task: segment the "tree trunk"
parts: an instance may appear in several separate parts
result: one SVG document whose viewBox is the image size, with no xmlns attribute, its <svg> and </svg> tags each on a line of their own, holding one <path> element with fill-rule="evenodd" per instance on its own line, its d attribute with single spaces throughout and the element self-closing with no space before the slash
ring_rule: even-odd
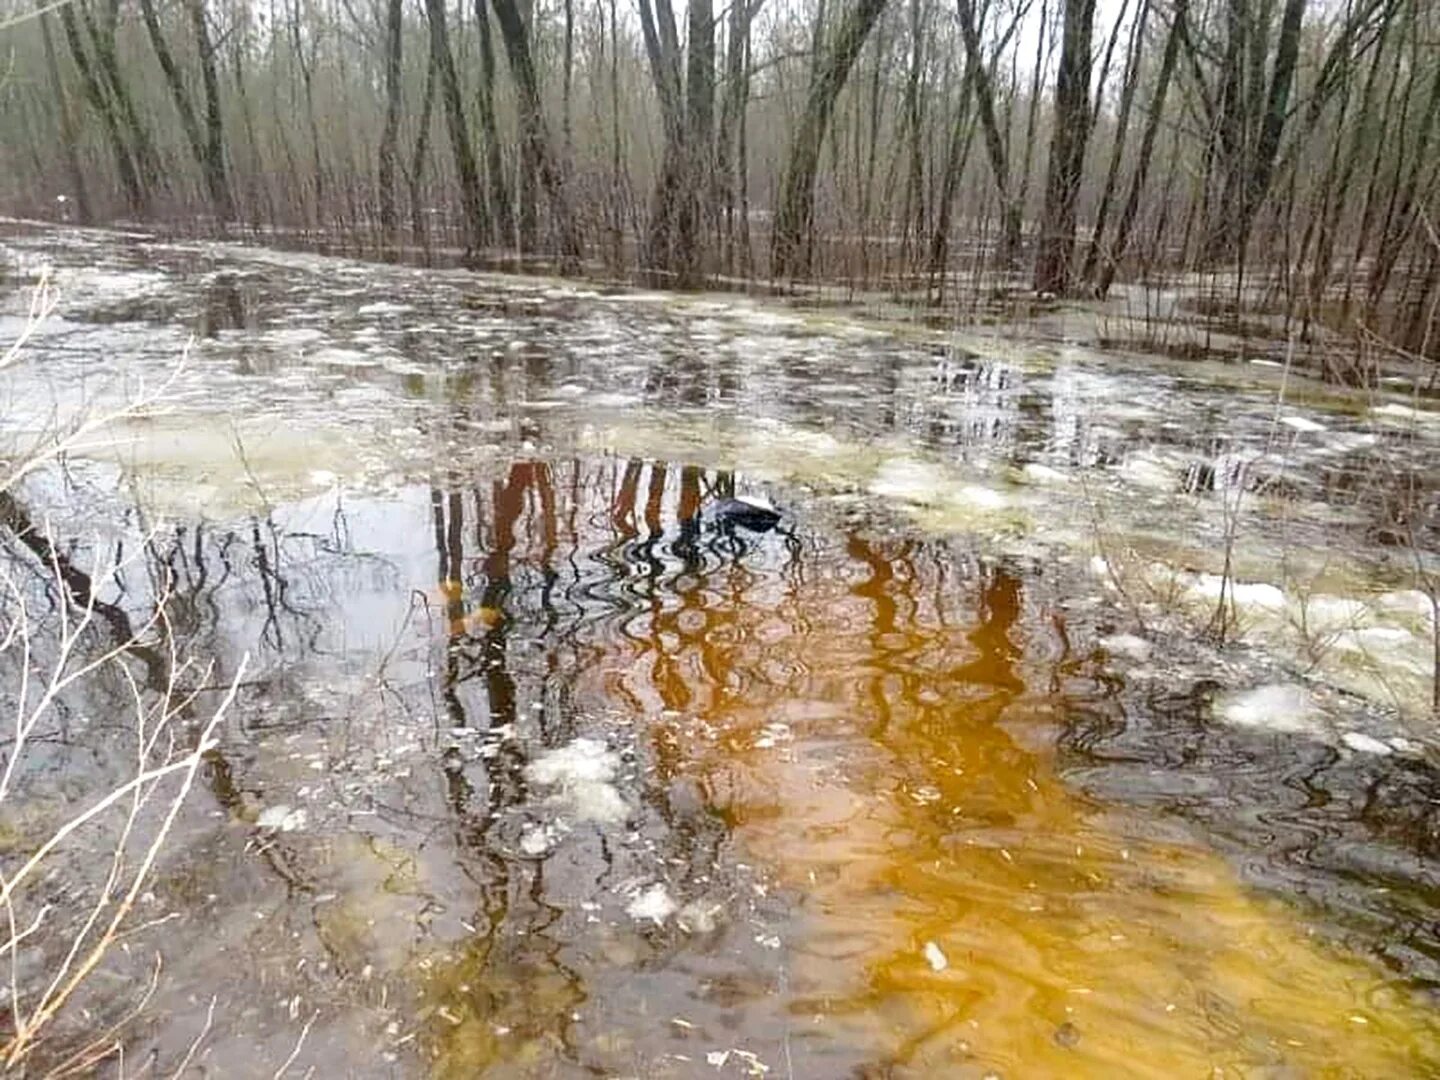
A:
<svg viewBox="0 0 1440 1080">
<path fill-rule="evenodd" d="M 76 208 L 77 224 L 88 225 L 93 222 L 93 213 L 83 167 L 80 160 L 75 116 L 61 76 L 50 23 L 50 12 L 41 12 L 39 20 L 46 60 L 48 81 L 60 115 L 62 144 Z"/>
<path fill-rule="evenodd" d="M 935 303 L 943 303 L 947 273 L 950 233 L 954 201 L 974 133 L 975 127 L 968 107 L 972 90 L 970 83 L 974 72 L 967 61 L 966 71 L 962 76 L 960 92 L 948 145 L 946 162 L 940 193 L 936 201 L 937 207 L 936 225 L 932 235 L 929 256 L 929 288 L 935 293 Z"/>
<path fill-rule="evenodd" d="M 1103 262 L 1096 286 L 1096 294 L 1103 299 L 1112 284 L 1118 267 L 1126 252 L 1138 212 L 1140 196 L 1145 184 L 1180 46 L 1186 35 L 1185 25 L 1189 0 L 1176 0 L 1171 30 L 1168 35 L 1135 167 L 1114 240 L 1102 253 Z M 1103 238 L 1097 235 L 1095 243 L 1103 245 Z"/>
<path fill-rule="evenodd" d="M 900 272 L 903 279 L 908 279 L 911 273 L 918 270 L 911 260 L 918 264 L 925 220 L 924 190 L 923 115 L 921 100 L 921 84 L 924 61 L 924 34 L 922 0 L 909 0 L 910 56 L 903 103 L 905 135 L 906 174 L 902 224 Z"/>
<path fill-rule="evenodd" d="M 486 0 L 475 0 L 475 15 L 479 37 L 481 61 L 481 79 L 477 102 L 482 134 L 485 141 L 485 155 L 488 190 L 496 229 L 502 244 L 518 244 L 508 182 L 503 161 L 502 148 L 494 104 L 494 92 L 496 67 L 490 27 L 490 17 Z"/>
<path fill-rule="evenodd" d="M 130 147 L 131 155 L 147 195 L 160 187 L 160 168 L 149 134 L 135 107 L 133 98 L 121 72 L 116 49 L 116 8 L 112 8 L 103 28 L 97 26 L 88 7 L 81 3 L 79 9 L 91 42 L 100 76 Z"/>
<path fill-rule="evenodd" d="M 565 160 L 570 161 L 573 156 L 572 92 L 574 58 L 574 0 L 564 0 L 563 70 L 562 91 L 562 155 Z"/>
<path fill-rule="evenodd" d="M 1402 250 L 1412 232 L 1425 201 L 1417 198 L 1422 172 L 1431 167 L 1428 151 L 1440 117 L 1440 64 L 1437 64 L 1416 140 L 1410 166 L 1403 178 L 1397 178 L 1397 189 L 1392 198 L 1392 206 L 1380 228 L 1380 238 L 1368 284 L 1369 315 L 1372 321 Z"/>
<path fill-rule="evenodd" d="M 79 73 L 86 98 L 91 108 L 100 118 L 105 129 L 116 163 L 116 168 L 130 212 L 141 217 L 145 216 L 149 207 L 149 191 L 134 160 L 132 149 L 126 140 L 120 120 L 100 81 L 82 40 L 74 4 L 61 6 L 59 13 L 68 46 Z"/>
<path fill-rule="evenodd" d="M 567 272 L 573 272 L 579 265 L 581 246 L 566 194 L 563 175 L 553 156 L 542 108 L 538 82 L 531 55 L 528 33 L 515 0 L 492 0 L 518 93 L 522 143 L 529 151 L 548 199 L 562 265 Z"/>
<path fill-rule="evenodd" d="M 1140 67 L 1140 58 L 1150 11 L 1150 0 L 1142 0 L 1127 56 L 1125 73 L 1116 125 L 1116 135 L 1092 233 L 1092 237 L 1081 274 L 1081 279 L 1093 283 L 1124 154 Z M 1096 115 L 1092 111 L 1092 125 Z"/>
<path fill-rule="evenodd" d="M 388 246 L 394 243 L 397 226 L 397 215 L 395 185 L 399 131 L 402 107 L 402 58 L 403 0 L 387 0 L 386 11 L 384 64 L 386 101 L 384 124 L 378 150 L 379 217 L 384 243 Z"/>
<path fill-rule="evenodd" d="M 997 120 L 992 77 L 982 52 L 973 0 L 957 0 L 957 10 L 968 63 L 972 70 L 971 88 L 974 92 L 978 116 L 1000 202 L 1002 218 L 1002 235 L 998 258 L 1002 264 L 1010 264 L 1018 257 L 1021 243 L 1022 207 L 1011 197 L 1008 157 Z"/>
<path fill-rule="evenodd" d="M 711 212 L 713 164 L 712 147 L 714 120 L 714 82 L 715 52 L 713 11 L 710 0 L 688 0 L 688 49 L 686 83 L 686 114 L 684 170 L 685 195 L 680 206 L 676 261 L 682 287 L 696 287 L 703 275 L 703 217 Z"/>
<path fill-rule="evenodd" d="M 410 196 L 411 224 L 414 242 L 423 249 L 428 250 L 428 235 L 425 225 L 425 210 L 422 199 L 424 175 L 428 154 L 428 142 L 432 119 L 436 84 L 437 62 L 432 49 L 428 60 L 420 114 L 407 177 L 407 184 Z"/>
<path fill-rule="evenodd" d="M 680 204 L 684 198 L 685 140 L 685 111 L 678 32 L 669 0 L 638 0 L 642 33 L 660 108 L 664 143 L 660 169 L 656 179 L 642 260 L 646 270 L 669 276 L 676 271 L 676 241 Z"/>
<path fill-rule="evenodd" d="M 1034 285 L 1037 292 L 1063 295 L 1069 291 L 1075 239 L 1077 204 L 1090 128 L 1089 84 L 1091 75 L 1090 54 L 1096 0 L 1065 0 L 1061 58 L 1057 78 L 1054 118 L 1055 130 L 1052 138 L 1045 202 L 1035 266 Z"/>
<path fill-rule="evenodd" d="M 738 0 L 731 4 L 726 44 L 724 93 L 716 145 L 715 169 L 718 191 L 717 200 L 721 217 L 721 261 L 725 273 L 734 273 L 737 220 L 738 174 L 747 167 L 738 145 L 738 130 L 748 104 L 749 86 L 746 58 L 751 22 L 759 7 L 757 0 Z"/>
<path fill-rule="evenodd" d="M 226 223 L 235 217 L 235 204 L 225 157 L 226 148 L 214 43 L 211 38 L 203 0 L 187 0 L 187 7 L 201 70 L 201 82 L 205 97 L 205 140 L 202 166 L 210 199 L 223 231 Z"/>
<path fill-rule="evenodd" d="M 1263 75 L 1272 9 L 1264 5 L 1259 16 L 1253 13 L 1245 0 L 1230 0 L 1227 10 L 1227 44 L 1217 131 L 1219 160 L 1223 169 L 1222 193 L 1209 212 L 1210 222 L 1203 258 L 1208 265 L 1242 257 L 1257 213 L 1268 194 L 1278 158 L 1281 140 L 1289 115 L 1289 103 L 1299 56 L 1306 0 L 1285 0 L 1271 79 L 1266 87 Z"/>
<path fill-rule="evenodd" d="M 813 252 L 812 241 L 815 180 L 820 154 L 834 106 L 855 60 L 883 10 L 886 0 L 858 0 L 846 14 L 829 48 L 814 70 L 803 116 L 790 147 L 772 239 L 772 276 L 777 280 L 806 278 L 811 270 Z"/>
<path fill-rule="evenodd" d="M 491 226 L 482 197 L 478 173 L 463 108 L 458 78 L 450 45 L 444 0 L 425 0 L 429 24 L 432 59 L 437 71 L 439 87 L 457 173 L 460 182 L 462 207 L 466 224 L 467 247 L 472 254 L 491 241 Z"/>
</svg>

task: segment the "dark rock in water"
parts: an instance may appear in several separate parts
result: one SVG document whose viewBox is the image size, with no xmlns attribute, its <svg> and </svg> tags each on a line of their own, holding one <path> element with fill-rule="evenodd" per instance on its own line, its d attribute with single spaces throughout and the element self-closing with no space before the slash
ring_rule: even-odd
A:
<svg viewBox="0 0 1440 1080">
<path fill-rule="evenodd" d="M 780 522 L 781 514 L 765 500 L 751 497 L 728 497 L 720 500 L 712 506 L 712 512 L 715 522 L 719 524 L 739 526 L 757 532 L 763 532 L 774 528 Z"/>
</svg>

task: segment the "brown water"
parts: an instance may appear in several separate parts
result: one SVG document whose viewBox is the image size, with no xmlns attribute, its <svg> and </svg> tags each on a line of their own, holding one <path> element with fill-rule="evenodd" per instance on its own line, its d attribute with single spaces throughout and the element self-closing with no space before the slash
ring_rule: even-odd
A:
<svg viewBox="0 0 1440 1080">
<path fill-rule="evenodd" d="M 155 886 L 150 937 L 166 959 L 153 1010 L 128 1031 L 129 1056 L 168 1076 L 216 1005 L 193 1075 L 438 1076 L 1426 1076 L 1440 1068 L 1436 870 L 1440 781 L 1421 729 L 1313 681 L 1325 724 L 1298 732 L 1226 722 L 1214 702 L 1228 690 L 1304 677 L 1272 637 L 1217 651 L 1177 618 L 1146 631 L 1154 656 L 1128 659 L 1112 635 L 1136 628 L 1077 540 L 1094 508 L 1059 483 L 1015 484 L 1016 470 L 1037 463 L 1123 494 L 1123 529 L 1156 545 L 1204 547 L 1213 522 L 1180 452 L 1229 453 L 1273 427 L 1273 399 L 1154 373 L 976 365 L 953 402 L 930 344 L 842 325 L 794 326 L 764 309 L 686 313 L 515 280 L 419 277 L 317 261 L 259 272 L 238 304 L 200 304 L 236 326 L 199 351 L 199 375 L 176 413 L 130 426 L 122 447 L 33 480 L 24 501 L 72 530 L 74 551 L 169 518 L 140 571 L 116 583 L 117 601 L 143 612 L 157 572 L 175 575 L 177 639 L 229 669 L 248 650 L 254 672 Z M 150 269 L 151 312 L 115 323 L 73 314 L 47 345 L 62 399 L 98 345 L 144 353 L 184 328 L 195 254 L 163 246 L 129 255 L 102 239 L 77 243 L 83 259 Z M 1287 502 L 1257 507 L 1248 559 L 1338 529 L 1359 498 L 1310 490 L 1346 473 L 1374 425 L 1341 412 L 1305 414 L 1349 436 L 1351 452 L 1318 447 Z M 764 491 L 784 510 L 779 528 L 758 533 L 716 519 L 721 497 Z M 1342 569 L 1312 546 L 1328 577 L 1397 596 L 1404 583 L 1379 549 Z M 105 750 L 80 727 L 71 747 L 33 783 L 106 774 Z M 421 334 L 438 289 L 484 297 L 453 316 L 450 337 L 489 333 L 494 350 Z M 396 300 L 423 308 L 361 349 L 359 305 Z M 1340 732 L 1404 732 L 1403 752 L 1353 753 Z M 1176 484 L 1157 489 L 1126 447 L 1144 433 Z M 307 322 L 325 330 L 297 353 L 282 335 Z M 304 812 L 281 831 L 255 825 L 274 809 Z M 65 252 L 57 237 L 29 237 L 18 250 Z"/>
</svg>

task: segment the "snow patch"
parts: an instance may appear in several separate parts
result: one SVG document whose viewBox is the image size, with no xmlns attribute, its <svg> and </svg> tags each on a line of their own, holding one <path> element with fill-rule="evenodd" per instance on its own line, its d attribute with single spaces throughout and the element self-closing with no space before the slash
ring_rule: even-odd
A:
<svg viewBox="0 0 1440 1080">
<path fill-rule="evenodd" d="M 1057 485 L 1067 483 L 1069 478 L 1064 472 L 1042 464 L 1033 462 L 1025 465 L 1022 471 L 1023 478 L 1028 482 L 1039 485 Z"/>
<path fill-rule="evenodd" d="M 948 479 L 942 471 L 936 467 L 914 459 L 895 458 L 883 462 L 869 486 L 869 491 L 876 496 L 923 504 L 929 504 L 935 502 L 943 488 L 948 485 Z"/>
<path fill-rule="evenodd" d="M 348 368 L 360 368 L 377 366 L 378 362 L 374 357 L 359 351 L 332 347 L 323 349 L 311 354 L 309 358 L 312 362 L 329 366 Z"/>
<path fill-rule="evenodd" d="M 1173 489 L 1177 483 L 1176 470 L 1149 456 L 1138 455 L 1130 458 L 1123 463 L 1119 471 L 1121 476 L 1128 481 L 1138 486 L 1155 490 Z"/>
</svg>

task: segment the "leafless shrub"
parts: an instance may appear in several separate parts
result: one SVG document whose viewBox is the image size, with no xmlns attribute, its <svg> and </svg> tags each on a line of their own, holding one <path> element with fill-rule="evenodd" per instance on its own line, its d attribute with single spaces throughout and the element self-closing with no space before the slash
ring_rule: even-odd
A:
<svg viewBox="0 0 1440 1080">
<path fill-rule="evenodd" d="M 0 993 L 8 1016 L 0 1031 L 0 1067 L 59 1077 L 85 1074 L 121 1048 L 124 1027 L 143 1012 L 160 977 L 158 956 L 148 982 L 106 1027 L 70 1042 L 47 1040 L 65 1009 L 75 1002 L 120 939 L 139 930 L 133 920 L 193 784 L 214 744 L 217 727 L 232 704 L 246 665 L 244 660 L 215 705 L 201 709 L 200 689 L 211 685 L 214 666 L 179 654 L 167 615 L 168 590 L 162 585 L 147 611 L 136 615 L 106 597 L 107 584 L 139 555 L 111 556 L 96 542 L 89 557 L 74 554 L 78 546 L 58 541 L 49 522 L 32 522 L 16 485 L 46 462 L 83 446 L 85 438 L 117 419 L 158 403 L 180 368 L 158 390 L 136 392 L 117 407 L 63 418 L 24 454 L 11 457 L 0 476 L 0 519 L 8 563 L 0 567 L 0 717 L 0 823 L 0 963 L 8 967 Z M 19 338 L 0 353 L 0 371 L 23 362 L 23 350 L 58 300 L 49 282 L 42 277 Z M 69 770 L 73 745 L 97 747 L 98 768 Z M 116 1011 L 108 1001 L 99 1012 L 110 1016 Z"/>
</svg>

